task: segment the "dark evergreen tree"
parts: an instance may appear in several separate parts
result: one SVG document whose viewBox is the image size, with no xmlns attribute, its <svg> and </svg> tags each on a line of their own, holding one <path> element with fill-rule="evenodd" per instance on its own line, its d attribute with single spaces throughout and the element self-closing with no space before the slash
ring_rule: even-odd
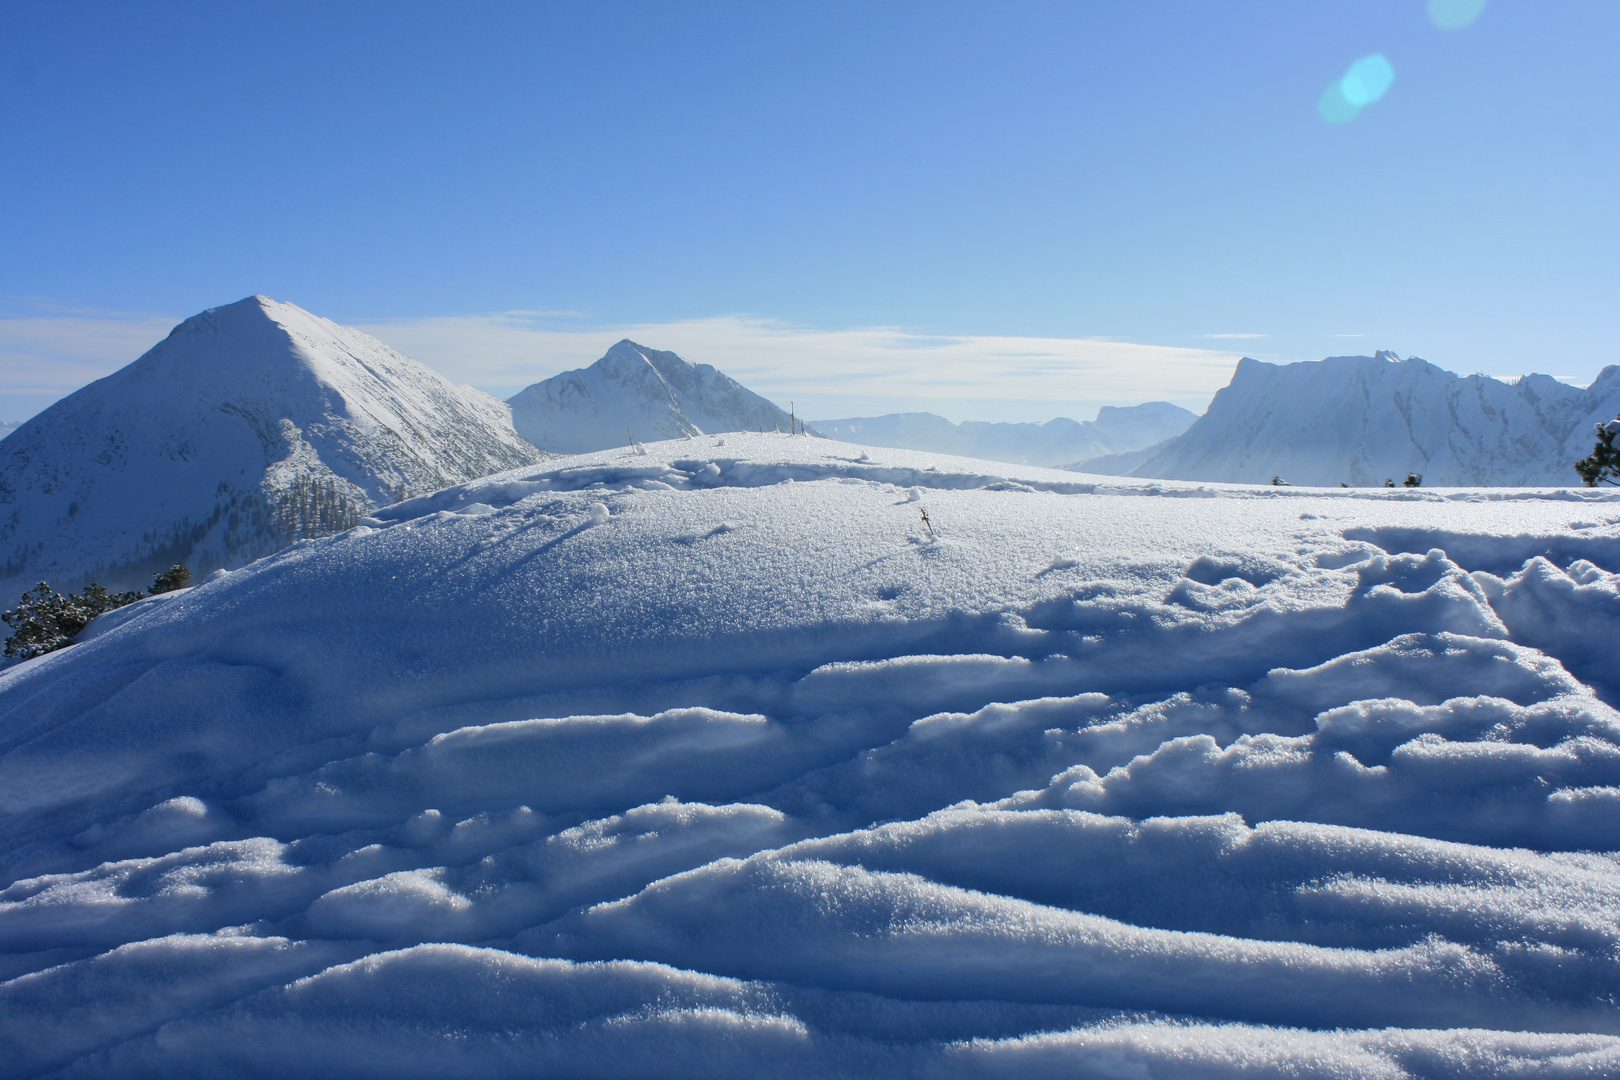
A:
<svg viewBox="0 0 1620 1080">
<path fill-rule="evenodd" d="M 1404 486 L 1409 487 L 1420 487 L 1422 480 L 1422 475 L 1417 473 L 1409 472 L 1406 478 L 1403 482 Z"/>
<path fill-rule="evenodd" d="M 1586 484 L 1595 488 L 1599 482 L 1620 486 L 1620 451 L 1615 448 L 1615 436 L 1620 433 L 1620 416 L 1613 421 L 1596 425 L 1597 441 L 1592 455 L 1575 463 L 1574 467 Z"/>
<path fill-rule="evenodd" d="M 155 595 L 172 591 L 185 587 L 193 576 L 187 567 L 182 564 L 175 564 L 155 576 L 153 584 L 148 591 L 151 595 Z"/>
<path fill-rule="evenodd" d="M 12 627 L 13 633 L 5 642 L 4 655 L 30 658 L 65 647 L 98 615 L 142 598 L 139 592 L 111 593 L 99 584 L 90 584 L 79 594 L 56 594 L 46 582 L 41 582 L 23 595 L 17 609 L 0 613 L 0 620 Z"/>
</svg>

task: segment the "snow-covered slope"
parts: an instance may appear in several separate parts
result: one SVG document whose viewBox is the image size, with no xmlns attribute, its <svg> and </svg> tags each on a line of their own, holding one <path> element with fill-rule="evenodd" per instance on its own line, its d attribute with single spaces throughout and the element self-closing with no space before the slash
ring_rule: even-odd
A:
<svg viewBox="0 0 1620 1080">
<path fill-rule="evenodd" d="M 378 506 L 545 457 L 515 434 L 505 404 L 475 390 L 461 387 L 366 335 L 260 295 L 195 315 L 131 365 L 78 391 L 24 424 L 0 445 L 0 596 L 8 603 L 38 579 L 66 589 L 92 578 L 112 587 L 140 587 L 172 562 L 188 562 L 194 571 L 241 565 L 297 539 L 341 531 Z"/>
<path fill-rule="evenodd" d="M 1073 469 L 1146 477 L 1262 483 L 1277 475 L 1295 484 L 1370 486 L 1420 473 L 1425 485 L 1577 485 L 1572 463 L 1592 451 L 1594 422 L 1612 419 L 1620 405 L 1620 367 L 1608 367 L 1585 391 L 1542 375 L 1529 375 L 1511 384 L 1481 375 L 1462 377 L 1420 360 L 1382 352 L 1373 357 L 1339 357 L 1281 366 L 1244 358 L 1205 414 L 1185 432 L 1143 460 L 1131 456 L 1078 462 Z"/>
<path fill-rule="evenodd" d="M 804 438 L 731 434 L 581 456 L 492 477 L 381 510 L 363 526 L 291 549 L 146 607 L 80 645 L 0 671 L 0 981 L 0 1075 L 760 1077 L 765 1076 L 1600 1076 L 1620 1073 L 1620 823 L 1620 492 L 1319 491 L 1123 481 Z"/>
<path fill-rule="evenodd" d="M 627 446 L 631 440 L 652 441 L 693 435 L 743 431 L 790 431 L 790 415 L 708 364 L 692 364 L 671 352 L 650 349 L 625 339 L 617 343 L 590 367 L 566 372 L 527 387 L 509 400 L 515 429 L 534 445 L 555 453 L 577 453 Z"/>
<path fill-rule="evenodd" d="M 861 444 L 946 453 L 1021 464 L 1057 466 L 1093 457 L 1142 449 L 1184 432 L 1197 415 L 1167 402 L 1151 402 L 1131 407 L 1103 406 L 1094 422 L 1059 418 L 1043 423 L 998 423 L 971 421 L 958 424 L 931 413 L 892 414 L 876 417 L 815 421 L 814 430 L 828 437 Z"/>
</svg>

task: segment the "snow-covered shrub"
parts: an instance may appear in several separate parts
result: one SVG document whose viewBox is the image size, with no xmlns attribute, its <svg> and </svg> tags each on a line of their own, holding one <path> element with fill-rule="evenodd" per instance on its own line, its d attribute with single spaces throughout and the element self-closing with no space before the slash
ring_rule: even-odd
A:
<svg viewBox="0 0 1620 1080">
<path fill-rule="evenodd" d="M 155 595 L 172 591 L 185 587 L 193 576 L 187 567 L 182 564 L 174 564 L 167 569 L 155 575 L 153 584 L 148 589 L 149 594 Z"/>
<path fill-rule="evenodd" d="M 1615 448 L 1615 436 L 1620 433 L 1620 416 L 1610 422 L 1596 425 L 1597 442 L 1591 455 L 1575 463 L 1574 467 L 1588 486 L 1595 487 L 1600 482 L 1620 485 L 1620 451 Z"/>
<path fill-rule="evenodd" d="M 35 588 L 24 593 L 16 609 L 0 613 L 0 619 L 13 628 L 13 633 L 6 641 L 3 655 L 30 658 L 64 647 L 98 615 L 141 599 L 140 592 L 112 593 L 99 584 L 90 584 L 79 594 L 56 594 L 46 582 L 40 582 Z"/>
</svg>

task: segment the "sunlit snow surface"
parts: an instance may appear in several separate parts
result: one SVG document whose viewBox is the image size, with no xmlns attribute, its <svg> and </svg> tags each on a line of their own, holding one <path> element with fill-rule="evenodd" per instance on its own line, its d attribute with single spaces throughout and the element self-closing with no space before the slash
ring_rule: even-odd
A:
<svg viewBox="0 0 1620 1080">
<path fill-rule="evenodd" d="M 0 1075 L 337 1076 L 1590 1076 L 1620 1071 L 1620 727 L 1620 502 L 1600 491 L 1251 488 L 1118 480 L 778 435 L 724 435 L 564 459 L 390 507 L 380 518 L 157 601 L 71 649 L 0 672 Z"/>
</svg>

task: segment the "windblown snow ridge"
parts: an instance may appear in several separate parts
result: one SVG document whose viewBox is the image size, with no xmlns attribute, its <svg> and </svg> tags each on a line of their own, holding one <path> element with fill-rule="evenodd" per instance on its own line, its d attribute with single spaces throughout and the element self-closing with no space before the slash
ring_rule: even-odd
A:
<svg viewBox="0 0 1620 1080">
<path fill-rule="evenodd" d="M 1606 492 L 1359 492 L 1075 479 L 1073 474 L 773 435 L 725 435 L 602 452 L 499 475 L 377 511 L 370 521 L 155 601 L 83 643 L 0 674 L 0 1075 L 956 1076 L 1301 1074 L 1358 1076 L 1603 1075 L 1619 1070 L 1620 694 L 1611 663 L 1620 635 L 1620 502 Z"/>
</svg>

